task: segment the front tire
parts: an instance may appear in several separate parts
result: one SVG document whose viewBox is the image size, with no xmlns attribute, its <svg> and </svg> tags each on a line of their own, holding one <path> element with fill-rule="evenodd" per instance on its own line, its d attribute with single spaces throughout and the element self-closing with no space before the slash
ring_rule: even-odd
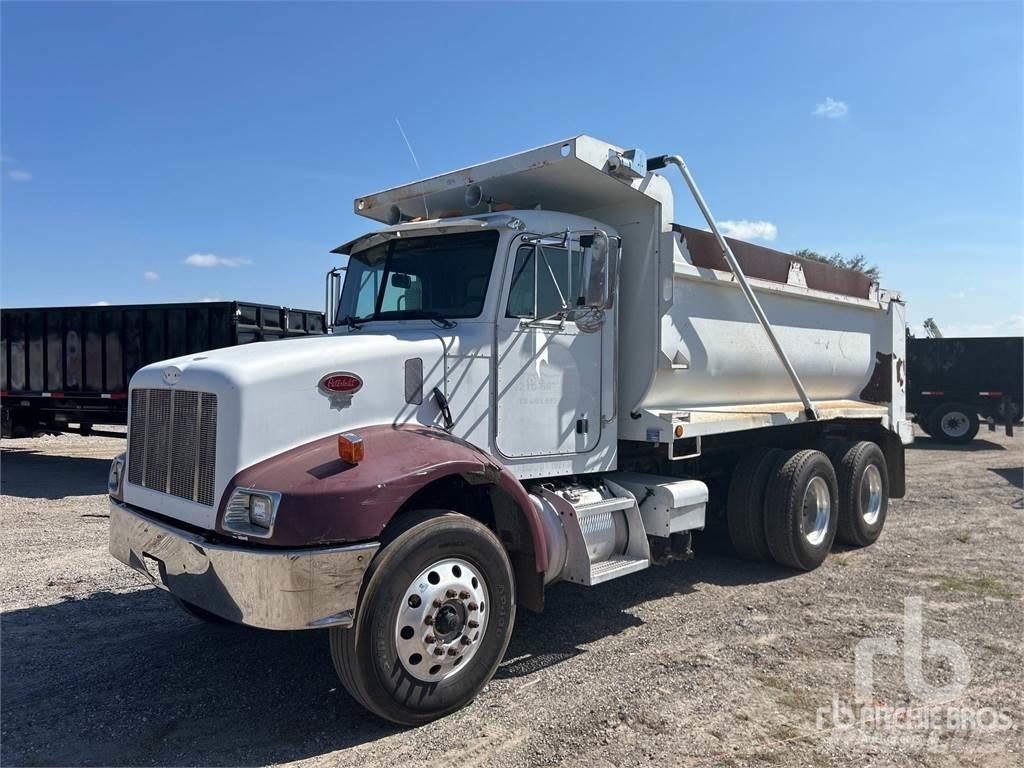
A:
<svg viewBox="0 0 1024 768">
<path fill-rule="evenodd" d="M 468 704 L 492 677 L 507 648 L 515 618 L 514 577 L 507 553 L 493 532 L 473 518 L 442 510 L 425 510 L 410 520 L 407 528 L 383 548 L 370 566 L 353 628 L 331 630 L 332 659 L 341 682 L 357 701 L 378 716 L 403 725 L 419 725 L 443 716 Z"/>
</svg>

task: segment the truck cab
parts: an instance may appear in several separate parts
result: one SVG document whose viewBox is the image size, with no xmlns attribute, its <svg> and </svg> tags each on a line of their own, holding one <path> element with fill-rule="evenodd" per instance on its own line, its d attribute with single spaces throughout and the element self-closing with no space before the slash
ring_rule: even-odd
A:
<svg viewBox="0 0 1024 768">
<path fill-rule="evenodd" d="M 401 419 L 437 426 L 501 459 L 520 478 L 609 468 L 616 444 L 614 388 L 615 308 L 606 276 L 618 259 L 618 237 L 614 228 L 590 218 L 543 211 L 513 210 L 437 222 L 419 229 L 402 224 L 340 248 L 350 258 L 334 314 L 335 333 L 342 338 L 370 335 L 399 337 L 418 332 L 437 337 L 436 352 L 427 359 L 407 363 L 412 399 Z"/>
<path fill-rule="evenodd" d="M 334 668 L 351 695 L 375 713 L 405 725 L 426 722 L 467 704 L 492 675 L 507 646 L 517 607 L 542 610 L 545 589 L 559 580 L 591 587 L 692 553 L 693 534 L 720 517 L 739 555 L 807 570 L 821 564 L 835 539 L 865 547 L 880 536 L 889 498 L 903 495 L 903 445 L 911 435 L 904 408 L 902 300 L 853 274 L 825 273 L 795 257 L 723 238 L 680 157 L 646 154 L 582 136 L 356 199 L 354 212 L 377 222 L 378 228 L 335 249 L 348 263 L 327 273 L 325 303 L 331 334 L 183 356 L 145 367 L 130 382 L 128 451 L 111 468 L 111 551 L 198 618 L 275 629 L 330 629 Z M 712 232 L 674 225 L 672 188 L 660 169 L 678 164 Z"/>
</svg>

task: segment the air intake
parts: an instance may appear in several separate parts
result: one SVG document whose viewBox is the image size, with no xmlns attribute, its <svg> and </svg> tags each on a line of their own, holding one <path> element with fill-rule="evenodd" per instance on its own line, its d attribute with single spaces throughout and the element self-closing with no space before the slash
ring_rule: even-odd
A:
<svg viewBox="0 0 1024 768">
<path fill-rule="evenodd" d="M 217 396 L 211 393 L 164 389 L 134 389 L 131 394 L 131 406 L 128 446 L 128 482 L 143 487 L 210 506 L 214 504 L 217 407 Z"/>
</svg>

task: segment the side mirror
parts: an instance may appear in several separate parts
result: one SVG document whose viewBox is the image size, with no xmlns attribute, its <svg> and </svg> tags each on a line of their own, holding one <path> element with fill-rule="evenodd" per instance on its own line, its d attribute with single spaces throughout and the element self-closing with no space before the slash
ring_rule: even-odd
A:
<svg viewBox="0 0 1024 768">
<path fill-rule="evenodd" d="M 392 273 L 390 280 L 392 287 L 403 289 L 410 289 L 412 282 L 410 275 L 400 273 Z"/>
<path fill-rule="evenodd" d="M 611 309 L 614 303 L 614 287 L 616 283 L 619 250 L 617 240 L 613 240 L 602 231 L 593 234 L 580 236 L 580 245 L 583 250 L 582 270 L 580 292 L 577 303 L 581 307 L 604 309 Z"/>
<path fill-rule="evenodd" d="M 343 285 L 343 277 L 347 271 L 347 266 L 342 267 L 337 267 L 327 272 L 325 282 L 325 310 L 324 314 L 326 327 L 329 329 L 334 325 L 337 319 L 337 312 Z"/>
</svg>

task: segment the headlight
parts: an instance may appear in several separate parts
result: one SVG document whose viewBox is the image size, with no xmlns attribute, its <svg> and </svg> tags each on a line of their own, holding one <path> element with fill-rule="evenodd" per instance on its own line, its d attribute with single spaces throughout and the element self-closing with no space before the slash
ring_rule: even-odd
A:
<svg viewBox="0 0 1024 768">
<path fill-rule="evenodd" d="M 247 489 L 234 489 L 227 503 L 222 527 L 232 532 L 252 537 L 268 538 L 272 532 L 281 495 L 276 492 Z"/>
<path fill-rule="evenodd" d="M 113 459 L 108 476 L 108 494 L 117 500 L 121 500 L 122 493 L 125 459 L 125 454 L 123 453 Z"/>
<path fill-rule="evenodd" d="M 273 525 L 274 518 L 273 509 L 273 500 L 266 496 L 250 494 L 250 522 L 254 525 L 268 529 Z"/>
</svg>

